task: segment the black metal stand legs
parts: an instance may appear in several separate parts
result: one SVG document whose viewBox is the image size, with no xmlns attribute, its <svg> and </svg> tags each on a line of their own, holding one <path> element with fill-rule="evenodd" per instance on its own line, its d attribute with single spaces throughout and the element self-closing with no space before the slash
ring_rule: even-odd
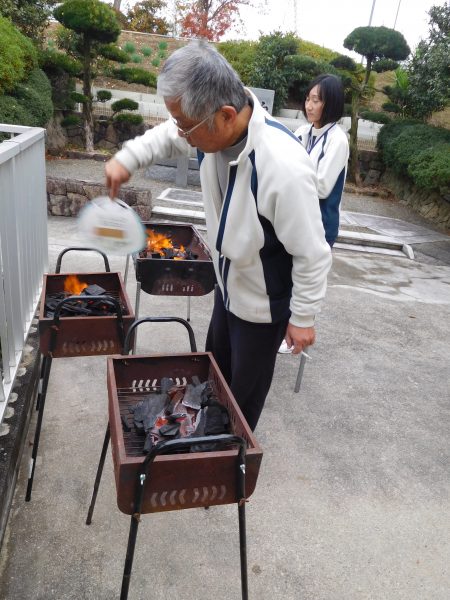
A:
<svg viewBox="0 0 450 600">
<path fill-rule="evenodd" d="M 238 506 L 241 582 L 242 600 L 248 600 L 247 546 L 246 541 L 245 496 L 245 465 L 246 443 L 242 438 L 232 435 L 218 435 L 161 442 L 154 447 L 144 460 L 137 477 L 133 513 L 131 517 L 127 547 L 120 596 L 120 600 L 127 600 L 130 583 L 138 530 L 148 475 L 149 466 L 158 454 L 164 454 L 185 449 L 188 452 L 191 445 L 218 443 L 219 447 L 232 444 L 240 446 L 236 464 L 236 499 Z M 108 424 L 106 431 L 95 481 L 93 493 L 86 521 L 87 526 L 91 524 L 96 500 L 110 438 L 110 429 Z"/>
<path fill-rule="evenodd" d="M 110 439 L 110 427 L 108 422 L 106 430 L 103 444 L 100 459 L 97 470 L 96 478 L 94 483 L 94 487 L 90 505 L 86 522 L 87 525 L 90 525 L 92 521 L 92 517 L 95 505 L 99 487 L 104 465 L 105 460 Z"/>
<path fill-rule="evenodd" d="M 42 356 L 41 374 L 41 378 L 39 382 L 39 388 L 36 405 L 38 416 L 33 445 L 32 454 L 29 467 L 29 474 L 25 500 L 30 502 L 38 450 L 41 430 L 47 390 L 51 367 L 52 361 L 52 357 L 48 356 Z"/>
</svg>

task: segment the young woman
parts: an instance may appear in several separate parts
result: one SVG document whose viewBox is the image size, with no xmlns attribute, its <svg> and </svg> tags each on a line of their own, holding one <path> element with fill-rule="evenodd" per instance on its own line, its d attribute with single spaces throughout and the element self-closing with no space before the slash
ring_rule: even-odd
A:
<svg viewBox="0 0 450 600">
<path fill-rule="evenodd" d="M 349 148 L 347 136 L 337 123 L 343 114 L 344 104 L 344 90 L 340 79 L 334 75 L 324 74 L 313 80 L 308 87 L 303 108 L 303 112 L 309 123 L 300 127 L 295 133 L 305 147 L 313 162 L 316 169 L 318 194 L 326 241 L 332 247 L 337 237 L 339 228 L 339 212 L 341 199 L 344 186 L 349 155 Z M 284 340 L 279 349 L 280 354 L 292 352 Z"/>
</svg>

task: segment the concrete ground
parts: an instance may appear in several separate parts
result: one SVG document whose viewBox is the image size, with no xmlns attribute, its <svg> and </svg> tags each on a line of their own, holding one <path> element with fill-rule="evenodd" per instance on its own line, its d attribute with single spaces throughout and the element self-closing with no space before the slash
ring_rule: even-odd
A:
<svg viewBox="0 0 450 600">
<path fill-rule="evenodd" d="M 251 600 L 448 600 L 450 585 L 450 421 L 449 400 L 450 278 L 449 241 L 427 242 L 428 252 L 421 252 L 421 244 L 413 244 L 416 260 L 336 249 L 325 305 L 317 323 L 317 343 L 311 350 L 299 394 L 293 392 L 299 358 L 280 354 L 271 390 L 255 434 L 264 452 L 256 489 L 247 506 L 249 589 Z M 24 502 L 30 447 L 26 448 L 1 556 L 0 597 L 6 600 L 109 600 L 119 596 L 130 518 L 118 511 L 111 458 L 108 454 L 91 527 L 84 525 L 107 418 L 106 357 L 54 359 L 50 378 L 32 500 Z M 129 599 L 237 600 L 241 597 L 237 507 L 228 505 L 143 516 L 138 535 Z M 188 351 L 187 337 L 179 325 L 153 324 L 143 326 L 138 337 L 138 353 Z M 415 214 L 391 201 L 347 195 L 344 200 L 344 209 L 426 225 Z M 60 250 L 80 243 L 74 218 L 49 218 L 50 271 Z M 187 299 L 141 294 L 140 315 L 186 315 Z M 203 348 L 213 295 L 192 298 L 191 319 L 199 348 Z M 63 262 L 63 270 L 78 272 L 104 270 L 96 255 L 68 253 Z M 126 288 L 134 305 L 136 285 L 132 271 Z M 124 270 L 125 259 L 111 256 L 111 270 Z M 34 417 L 27 437 L 33 441 Z"/>
</svg>

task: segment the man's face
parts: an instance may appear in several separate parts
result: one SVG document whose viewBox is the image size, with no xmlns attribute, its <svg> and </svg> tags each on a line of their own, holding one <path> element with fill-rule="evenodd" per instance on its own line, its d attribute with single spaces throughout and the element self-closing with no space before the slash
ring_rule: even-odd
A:
<svg viewBox="0 0 450 600">
<path fill-rule="evenodd" d="M 187 140 L 190 145 L 206 153 L 213 153 L 222 150 L 227 147 L 226 136 L 220 117 L 220 110 L 210 115 L 205 119 L 198 121 L 193 120 L 185 116 L 181 109 L 179 100 L 172 100 L 165 98 L 165 104 L 171 116 L 177 125 L 179 135 Z M 214 121 L 212 129 L 210 126 L 210 117 L 214 116 Z"/>
</svg>

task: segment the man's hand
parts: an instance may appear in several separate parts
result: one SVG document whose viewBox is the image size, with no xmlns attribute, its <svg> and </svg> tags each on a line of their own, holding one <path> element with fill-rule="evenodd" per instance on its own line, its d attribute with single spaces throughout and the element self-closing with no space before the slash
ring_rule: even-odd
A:
<svg viewBox="0 0 450 600">
<path fill-rule="evenodd" d="M 301 353 L 303 349 L 315 343 L 315 327 L 308 327 L 306 328 L 294 326 L 293 324 L 289 323 L 286 331 L 285 338 L 288 347 L 293 347 L 292 354 L 297 354 Z"/>
<path fill-rule="evenodd" d="M 129 180 L 131 175 L 128 171 L 120 162 L 113 158 L 105 164 L 106 183 L 109 193 L 111 199 L 116 198 L 120 188 L 121 184 L 125 183 Z"/>
</svg>

